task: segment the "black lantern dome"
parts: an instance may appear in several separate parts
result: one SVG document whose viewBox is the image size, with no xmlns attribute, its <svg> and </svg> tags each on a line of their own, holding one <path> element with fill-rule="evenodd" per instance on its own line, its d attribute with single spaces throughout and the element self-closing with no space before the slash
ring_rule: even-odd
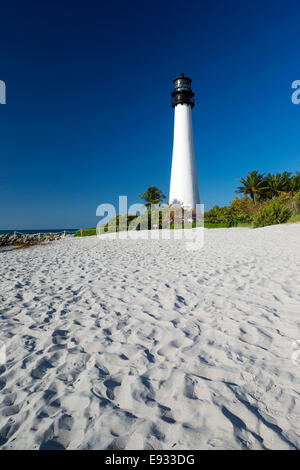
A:
<svg viewBox="0 0 300 470">
<path fill-rule="evenodd" d="M 184 75 L 185 74 L 181 74 L 181 76 L 177 77 L 173 80 L 174 84 L 174 90 L 171 95 L 173 99 L 172 100 L 172 105 L 173 109 L 177 104 L 187 104 L 191 106 L 191 108 L 193 108 L 195 103 L 193 98 L 194 94 L 191 89 L 191 84 L 192 80 Z"/>
</svg>

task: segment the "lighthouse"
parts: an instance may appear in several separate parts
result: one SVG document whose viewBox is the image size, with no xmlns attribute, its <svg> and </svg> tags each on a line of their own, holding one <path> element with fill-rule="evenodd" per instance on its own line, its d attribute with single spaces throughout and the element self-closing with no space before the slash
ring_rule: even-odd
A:
<svg viewBox="0 0 300 470">
<path fill-rule="evenodd" d="M 169 203 L 173 205 L 180 204 L 185 208 L 195 208 L 200 202 L 194 150 L 192 124 L 192 109 L 194 106 L 194 94 L 191 88 L 191 84 L 192 80 L 183 74 L 174 79 L 174 90 L 171 95 L 172 97 L 172 106 L 174 109 L 174 135 L 173 144 L 172 163 L 170 187 L 169 199 Z"/>
</svg>

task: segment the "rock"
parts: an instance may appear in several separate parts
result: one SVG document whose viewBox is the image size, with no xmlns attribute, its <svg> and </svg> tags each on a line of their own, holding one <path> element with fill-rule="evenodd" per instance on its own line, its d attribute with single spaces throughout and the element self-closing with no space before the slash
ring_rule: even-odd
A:
<svg viewBox="0 0 300 470">
<path fill-rule="evenodd" d="M 0 235 L 0 246 L 21 245 L 31 245 L 38 244 L 40 240 L 49 237 L 49 233 L 40 233 L 40 238 L 38 233 L 32 234 L 19 234 L 15 233 L 13 234 L 4 234 Z M 62 235 L 61 233 L 52 233 L 51 236 L 52 240 L 57 239 L 61 239 Z M 66 237 L 73 237 L 73 234 L 66 234 Z"/>
</svg>

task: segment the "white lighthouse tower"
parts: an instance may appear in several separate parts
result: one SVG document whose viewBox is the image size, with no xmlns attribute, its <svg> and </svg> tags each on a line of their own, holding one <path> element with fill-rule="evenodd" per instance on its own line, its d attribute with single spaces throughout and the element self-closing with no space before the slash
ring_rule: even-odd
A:
<svg viewBox="0 0 300 470">
<path fill-rule="evenodd" d="M 182 204 L 184 208 L 195 208 L 200 202 L 193 141 L 192 120 L 192 109 L 194 106 L 194 94 L 191 89 L 191 84 L 192 80 L 182 74 L 181 76 L 174 79 L 174 90 L 172 94 L 172 106 L 175 112 L 174 129 L 174 135 L 172 161 L 171 179 L 170 186 L 169 203 L 173 205 L 176 204 Z"/>
</svg>

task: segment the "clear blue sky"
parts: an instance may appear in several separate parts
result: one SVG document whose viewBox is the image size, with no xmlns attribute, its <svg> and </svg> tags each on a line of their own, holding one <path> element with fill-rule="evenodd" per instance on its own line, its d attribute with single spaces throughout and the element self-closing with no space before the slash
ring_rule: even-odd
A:
<svg viewBox="0 0 300 470">
<path fill-rule="evenodd" d="M 234 197 L 239 178 L 254 169 L 275 172 L 284 170 L 293 171 L 300 168 L 300 106 L 293 105 L 290 98 L 292 81 L 300 78 L 300 1 L 222 1 L 143 0 L 135 1 L 17 1 L 11 0 L 1 4 L 0 55 L 0 78 L 7 84 L 7 105 L 0 105 L 0 152 L 1 158 L 0 185 L 0 229 L 53 228 L 73 228 L 95 226 L 98 220 L 95 214 L 97 205 L 104 202 L 116 204 L 119 195 L 127 194 L 130 203 L 139 202 L 138 193 L 155 184 L 168 195 L 173 133 L 173 112 L 171 105 L 172 78 L 182 72 L 191 77 L 196 95 L 196 105 L 193 111 L 194 136 L 201 202 L 208 208 L 226 204 Z"/>
</svg>

